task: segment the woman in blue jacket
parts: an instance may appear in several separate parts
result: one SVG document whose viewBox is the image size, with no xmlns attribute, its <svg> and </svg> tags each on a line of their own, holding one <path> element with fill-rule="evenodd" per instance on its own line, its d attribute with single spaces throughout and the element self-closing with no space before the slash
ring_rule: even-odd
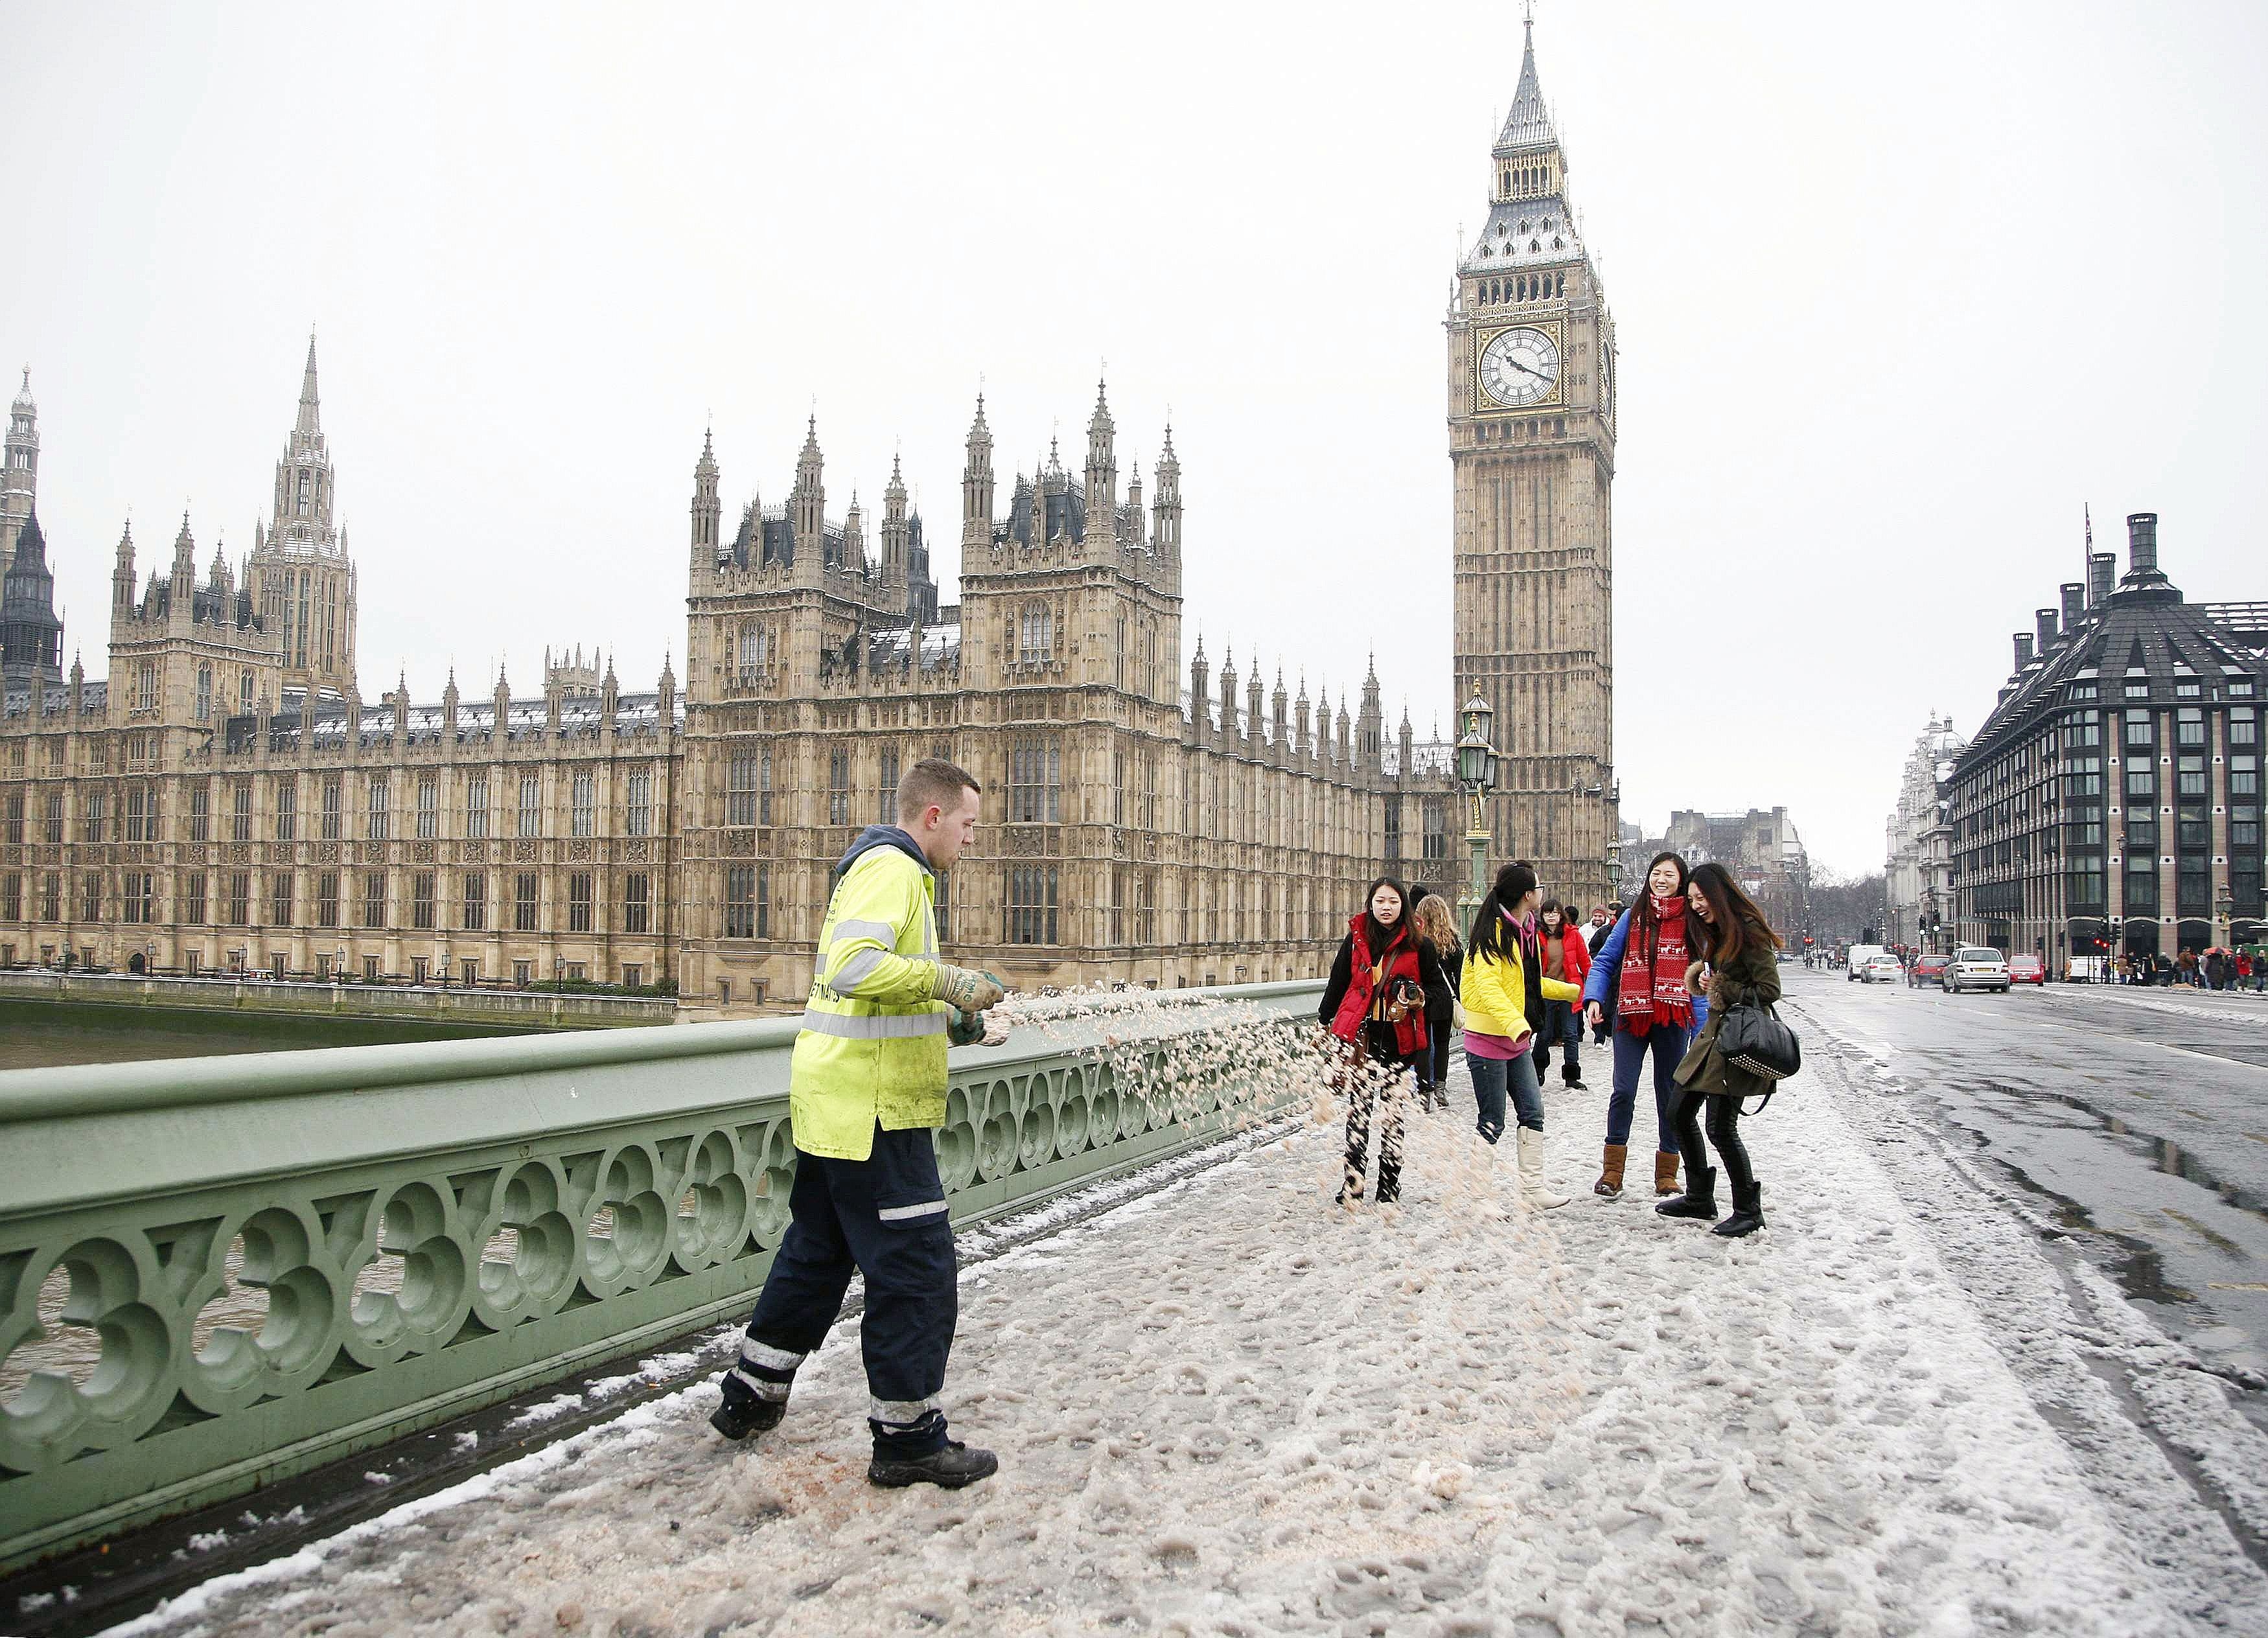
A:
<svg viewBox="0 0 2268 1638">
<path fill-rule="evenodd" d="M 1602 1171 L 1594 1193 L 1609 1200 L 1620 1197 L 1638 1076 L 1651 1054 L 1657 1120 L 1656 1195 L 1676 1195 L 1680 1154 L 1674 1115 L 1683 1091 L 1673 1077 L 1694 1033 L 1705 1020 L 1706 1003 L 1686 988 L 1686 968 L 1699 952 L 1687 929 L 1687 867 L 1679 854 L 1664 850 L 1649 865 L 1645 892 L 1602 941 L 1594 957 L 1583 990 L 1587 1020 L 1594 1025 L 1612 1023 L 1612 1083 Z"/>
</svg>

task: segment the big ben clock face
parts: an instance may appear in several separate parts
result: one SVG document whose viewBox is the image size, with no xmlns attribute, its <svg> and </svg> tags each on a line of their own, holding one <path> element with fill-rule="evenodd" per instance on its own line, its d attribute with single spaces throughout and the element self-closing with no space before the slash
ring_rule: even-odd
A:
<svg viewBox="0 0 2268 1638">
<path fill-rule="evenodd" d="M 1498 407 L 1514 408 L 1526 408 L 1556 398 L 1560 385 L 1561 358 L 1559 347 L 1554 336 L 1541 328 L 1522 327 L 1502 330 L 1486 343 L 1478 364 L 1480 385 Z"/>
<path fill-rule="evenodd" d="M 1614 414 L 1614 369 L 1610 347 L 1602 345 L 1599 355 L 1600 371 L 1599 377 L 1601 413 L 1605 419 L 1611 422 Z"/>
</svg>

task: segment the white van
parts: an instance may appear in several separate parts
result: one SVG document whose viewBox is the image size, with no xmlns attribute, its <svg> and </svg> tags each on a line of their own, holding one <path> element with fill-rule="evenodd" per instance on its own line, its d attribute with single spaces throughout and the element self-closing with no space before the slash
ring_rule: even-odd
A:
<svg viewBox="0 0 2268 1638">
<path fill-rule="evenodd" d="M 1866 964 L 1870 958 L 1886 953 L 1886 947 L 1869 944 L 1854 944 L 1849 947 L 1846 955 L 1846 981 L 1860 981 Z"/>
</svg>

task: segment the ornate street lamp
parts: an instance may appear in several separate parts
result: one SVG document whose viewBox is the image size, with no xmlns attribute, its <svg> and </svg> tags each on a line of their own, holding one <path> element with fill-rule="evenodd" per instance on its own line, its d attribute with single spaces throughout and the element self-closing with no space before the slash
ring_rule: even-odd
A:
<svg viewBox="0 0 2268 1638">
<path fill-rule="evenodd" d="M 1478 909 L 1487 892 L 1486 857 L 1489 837 L 1485 804 L 1487 796 L 1497 789 L 1501 761 L 1491 738 L 1494 712 L 1477 691 L 1461 710 L 1462 734 L 1456 748 L 1457 776 L 1471 797 L 1468 836 L 1471 870 L 1468 891 L 1461 901 L 1462 918 L 1469 940 Z"/>
</svg>

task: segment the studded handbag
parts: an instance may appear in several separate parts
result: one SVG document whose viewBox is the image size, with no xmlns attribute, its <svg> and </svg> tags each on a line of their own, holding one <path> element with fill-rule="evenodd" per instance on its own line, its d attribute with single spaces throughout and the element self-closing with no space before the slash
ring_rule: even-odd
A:
<svg viewBox="0 0 2268 1638">
<path fill-rule="evenodd" d="M 1729 1065 L 1775 1083 L 1795 1076 L 1800 1069 L 1800 1040 L 1791 1027 L 1778 1018 L 1775 1008 L 1742 1002 L 1727 1009 L 1718 1028 L 1714 1047 Z"/>
</svg>

